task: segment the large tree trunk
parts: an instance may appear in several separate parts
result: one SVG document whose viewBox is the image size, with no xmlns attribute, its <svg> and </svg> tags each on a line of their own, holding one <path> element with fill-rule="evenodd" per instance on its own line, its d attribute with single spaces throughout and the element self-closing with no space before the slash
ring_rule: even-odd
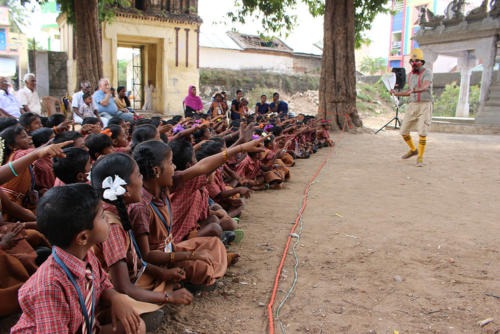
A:
<svg viewBox="0 0 500 334">
<path fill-rule="evenodd" d="M 325 0 L 324 31 L 323 51 L 320 83 L 319 92 L 319 115 L 333 122 L 333 129 L 343 127 L 347 115 L 348 127 L 361 127 L 362 123 L 357 112 L 356 105 L 356 84 L 354 44 L 355 46 L 354 13 L 354 6 L 352 0 Z"/>
<path fill-rule="evenodd" d="M 77 76 L 76 89 L 80 90 L 80 83 L 85 80 L 89 81 L 93 87 L 97 86 L 99 79 L 103 77 L 102 46 L 101 31 L 98 16 L 98 0 L 90 0 L 84 1 L 78 0 L 74 0 L 74 13 L 75 19 L 74 34 L 76 34 L 76 46 Z"/>
</svg>

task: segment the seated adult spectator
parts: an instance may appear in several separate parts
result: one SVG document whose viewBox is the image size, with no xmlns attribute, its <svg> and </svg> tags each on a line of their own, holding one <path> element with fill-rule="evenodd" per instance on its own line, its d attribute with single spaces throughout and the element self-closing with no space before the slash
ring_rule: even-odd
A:
<svg viewBox="0 0 500 334">
<path fill-rule="evenodd" d="M 196 87 L 194 86 L 189 86 L 188 94 L 184 100 L 183 102 L 185 110 L 185 117 L 192 117 L 196 114 L 199 114 L 203 112 L 203 103 L 200 97 L 196 95 Z"/>
<path fill-rule="evenodd" d="M 36 89 L 36 76 L 32 73 L 26 73 L 23 79 L 25 83 L 25 87 L 24 87 L 18 91 L 17 96 L 18 100 L 23 107 L 25 112 L 31 112 L 35 113 L 39 115 L 41 114 L 41 107 L 40 98 Z"/>
<path fill-rule="evenodd" d="M 127 111 L 133 112 L 133 108 L 132 110 L 131 105 L 129 98 L 126 95 L 126 90 L 124 86 L 120 86 L 116 89 L 118 94 L 114 99 L 116 104 L 119 110 L 125 112 L 129 112 Z"/>
<path fill-rule="evenodd" d="M 265 101 L 267 101 L 267 96 L 265 95 L 261 95 L 261 101 L 256 104 L 255 109 L 255 113 L 262 114 L 266 114 L 270 112 L 269 108 L 269 104 Z"/>
<path fill-rule="evenodd" d="M 14 118 L 19 118 L 24 111 L 23 106 L 19 102 L 15 96 L 9 90 L 9 83 L 6 77 L 0 77 L 0 116 Z"/>
<path fill-rule="evenodd" d="M 238 89 L 236 92 L 236 99 L 233 99 L 231 106 L 231 120 L 241 119 L 240 118 L 240 112 L 239 114 L 240 106 L 240 102 L 243 96 L 243 92 L 242 91 Z"/>
<path fill-rule="evenodd" d="M 279 117 L 282 118 L 288 115 L 288 104 L 285 102 L 279 99 L 279 93 L 275 92 L 273 95 L 273 101 L 270 105 L 269 107 L 271 112 L 278 113 Z"/>
<path fill-rule="evenodd" d="M 226 114 L 228 109 L 227 105 L 223 100 L 223 96 L 219 93 L 217 93 L 214 100 L 209 108 L 209 113 L 213 119 L 214 118 L 223 115 L 225 120 L 227 118 Z"/>
<path fill-rule="evenodd" d="M 73 94 L 72 99 L 73 119 L 76 123 L 80 123 L 81 124 L 83 120 L 83 118 L 79 111 L 81 106 L 84 104 L 83 97 L 84 94 L 90 94 L 92 93 L 91 84 L 87 81 L 82 81 L 80 84 L 81 90 Z"/>
<path fill-rule="evenodd" d="M 94 93 L 93 98 L 94 103 L 97 105 L 97 109 L 101 117 L 108 119 L 112 118 L 113 116 L 117 116 L 128 122 L 133 122 L 134 118 L 133 114 L 129 112 L 124 112 L 119 110 L 112 96 L 110 86 L 108 79 L 103 78 L 99 82 L 99 89 Z"/>
</svg>

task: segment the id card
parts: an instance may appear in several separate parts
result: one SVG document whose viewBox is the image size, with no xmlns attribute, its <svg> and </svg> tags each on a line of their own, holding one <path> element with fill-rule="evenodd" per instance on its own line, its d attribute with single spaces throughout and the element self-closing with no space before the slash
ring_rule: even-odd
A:
<svg viewBox="0 0 500 334">
<path fill-rule="evenodd" d="M 169 253 L 170 253 L 174 250 L 173 249 L 172 245 L 173 237 L 174 236 L 170 235 L 165 239 L 164 245 L 165 243 L 164 252 Z"/>
</svg>

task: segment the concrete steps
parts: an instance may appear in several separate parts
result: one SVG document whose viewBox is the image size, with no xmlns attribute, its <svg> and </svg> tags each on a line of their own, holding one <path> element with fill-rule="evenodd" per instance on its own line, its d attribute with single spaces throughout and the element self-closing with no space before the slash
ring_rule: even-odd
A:
<svg viewBox="0 0 500 334">
<path fill-rule="evenodd" d="M 477 124 L 492 125 L 500 125 L 500 82 L 494 82 L 490 87 L 484 108 L 477 116 L 475 121 Z"/>
<path fill-rule="evenodd" d="M 500 125 L 500 107 L 498 106 L 485 106 L 482 112 L 477 115 L 476 119 L 476 123 L 479 124 L 483 124 Z"/>
</svg>

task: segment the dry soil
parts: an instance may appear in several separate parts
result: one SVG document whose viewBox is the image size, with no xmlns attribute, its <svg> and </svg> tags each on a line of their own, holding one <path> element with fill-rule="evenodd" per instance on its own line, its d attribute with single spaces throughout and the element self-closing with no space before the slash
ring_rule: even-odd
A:
<svg viewBox="0 0 500 334">
<path fill-rule="evenodd" d="M 498 237 L 500 233 L 500 137 L 433 133 L 429 134 L 424 168 L 417 168 L 414 160 L 401 160 L 399 156 L 408 150 L 396 131 L 387 130 L 381 133 L 346 134 L 337 144 L 336 149 L 311 189 L 307 208 L 303 217 L 303 229 L 297 249 L 299 261 L 297 286 L 279 314 L 287 333 L 392 333 L 489 333 L 500 329 L 500 299 L 485 294 L 500 296 L 500 275 Z M 290 230 L 298 212 L 306 184 L 323 159 L 327 158 L 330 149 L 324 149 L 307 160 L 299 160 L 291 170 L 292 177 L 283 190 L 253 193 L 240 223 L 246 234 L 242 243 L 229 249 L 241 253 L 241 259 L 218 284 L 217 290 L 199 293 L 190 306 L 168 308 L 168 320 L 158 333 L 266 333 L 268 329 L 266 306 L 269 301 L 278 265 Z M 294 256 L 289 253 L 280 282 L 277 300 L 278 305 L 293 281 Z M 365 125 L 375 128 L 384 123 L 384 118 L 365 119 Z M 490 317 L 495 319 L 481 329 L 477 322 Z M 276 333 L 282 332 L 276 324 Z"/>
</svg>

